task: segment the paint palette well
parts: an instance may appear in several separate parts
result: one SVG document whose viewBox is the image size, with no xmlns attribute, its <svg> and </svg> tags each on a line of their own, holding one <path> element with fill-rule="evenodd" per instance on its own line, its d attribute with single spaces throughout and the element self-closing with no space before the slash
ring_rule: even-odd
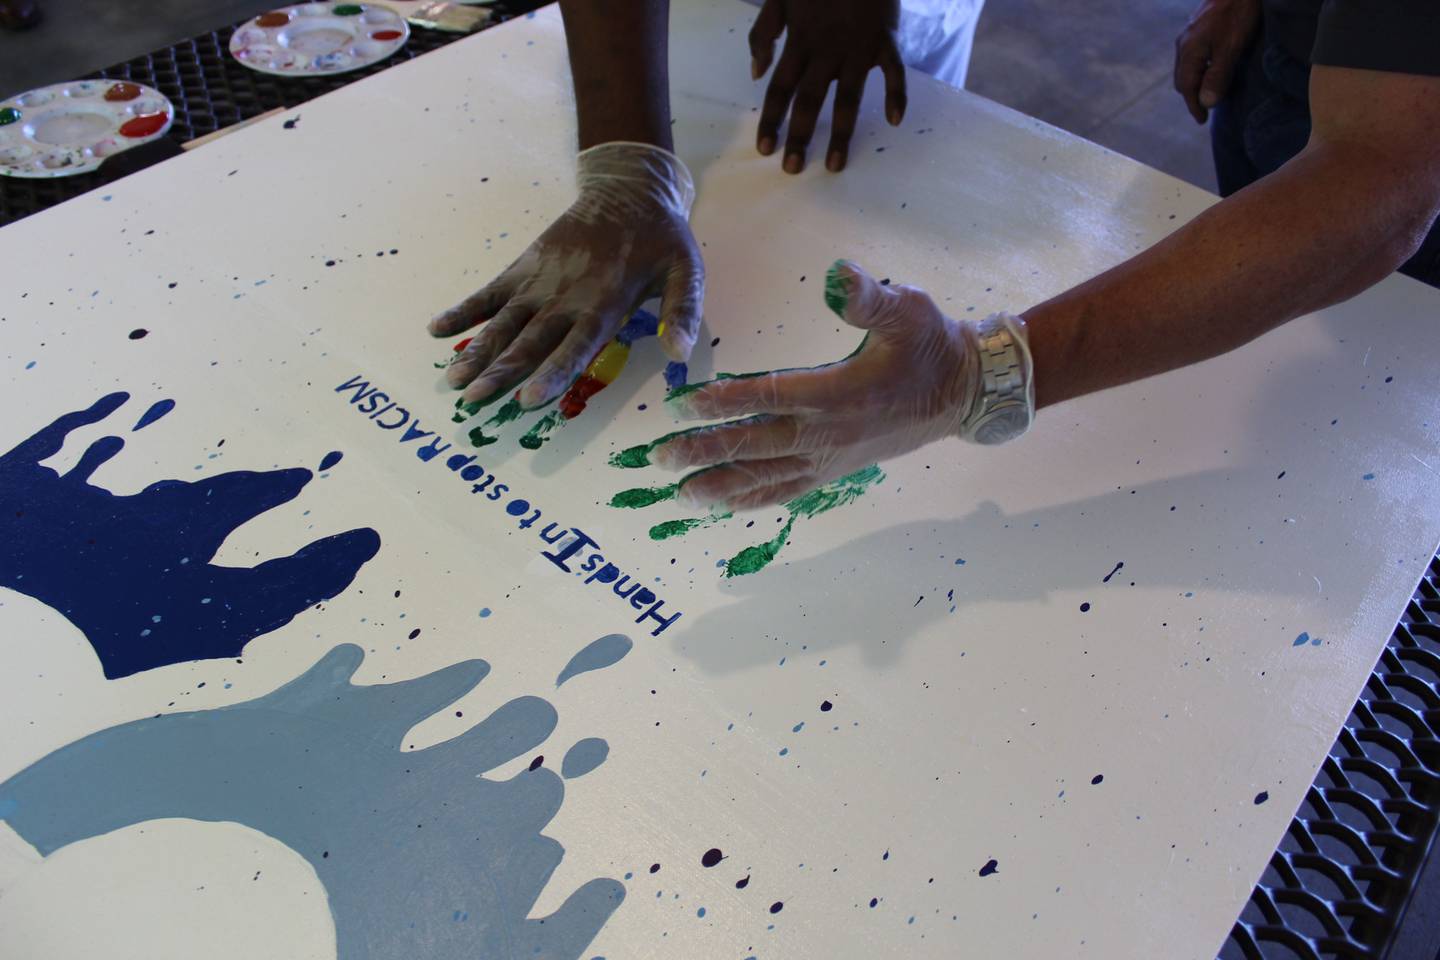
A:
<svg viewBox="0 0 1440 960">
<path fill-rule="evenodd" d="M 124 81 L 93 80 L 58 84 L 32 90 L 0 102 L 0 175 L 25 178 L 55 178 L 94 171 L 109 156 L 164 136 L 173 122 L 174 108 L 170 101 L 156 89 Z"/>
<path fill-rule="evenodd" d="M 363 68 L 386 59 L 400 49 L 409 37 L 409 26 L 400 15 L 385 7 L 354 3 L 309 3 L 280 8 L 262 14 L 238 28 L 230 40 L 230 51 L 237 61 L 257 71 L 283 76 L 315 76 L 341 73 Z"/>
</svg>

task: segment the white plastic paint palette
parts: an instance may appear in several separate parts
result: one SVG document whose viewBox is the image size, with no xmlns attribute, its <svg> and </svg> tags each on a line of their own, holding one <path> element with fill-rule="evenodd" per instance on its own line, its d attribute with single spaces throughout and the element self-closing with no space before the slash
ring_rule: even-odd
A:
<svg viewBox="0 0 1440 960">
<path fill-rule="evenodd" d="M 97 169 L 105 158 L 163 136 L 172 126 L 174 109 L 167 97 L 150 87 L 123 81 L 98 80 L 66 83 L 35 89 L 0 102 L 0 175 L 27 178 L 54 178 L 89 172 Z"/>
<path fill-rule="evenodd" d="M 408 23 L 399 15 L 386 7 L 349 3 L 334 4 L 310 3 L 279 8 L 256 17 L 236 30 L 230 41 L 230 51 L 239 62 L 257 71 L 283 76 L 312 76 L 334 74 L 364 68 L 391 56 L 404 45 L 409 35 Z"/>
</svg>

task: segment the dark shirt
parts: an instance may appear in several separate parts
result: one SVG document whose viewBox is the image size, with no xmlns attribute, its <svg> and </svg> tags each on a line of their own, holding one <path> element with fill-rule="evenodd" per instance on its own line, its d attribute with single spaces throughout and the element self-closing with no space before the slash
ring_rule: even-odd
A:
<svg viewBox="0 0 1440 960">
<path fill-rule="evenodd" d="M 1267 41 L 1279 44 L 1289 55 L 1306 64 L 1440 76 L 1440 0 L 1262 0 Z"/>
</svg>

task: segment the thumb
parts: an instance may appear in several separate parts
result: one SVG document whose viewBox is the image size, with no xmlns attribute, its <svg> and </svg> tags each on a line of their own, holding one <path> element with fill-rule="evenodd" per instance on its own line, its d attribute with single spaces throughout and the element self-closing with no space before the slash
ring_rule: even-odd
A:
<svg viewBox="0 0 1440 960">
<path fill-rule="evenodd" d="M 697 338 L 702 315 L 704 292 L 704 266 L 698 261 L 682 260 L 670 268 L 665 280 L 659 314 L 659 338 L 662 349 L 671 360 L 684 363 L 688 360 Z"/>
<path fill-rule="evenodd" d="M 877 281 L 855 263 L 837 259 L 826 274 L 824 295 L 827 306 L 847 323 L 858 328 L 868 330 L 882 330 L 895 324 L 900 319 L 896 309 L 900 299 L 895 291 Z"/>
</svg>

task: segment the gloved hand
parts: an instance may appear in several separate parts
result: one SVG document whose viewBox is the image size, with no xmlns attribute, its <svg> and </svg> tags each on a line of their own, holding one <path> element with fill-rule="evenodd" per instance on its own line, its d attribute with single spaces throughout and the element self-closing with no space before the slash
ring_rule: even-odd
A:
<svg viewBox="0 0 1440 960">
<path fill-rule="evenodd" d="M 687 222 L 694 196 L 693 180 L 682 161 L 670 152 L 647 144 L 611 141 L 580 152 L 578 159 L 578 198 L 502 275 L 429 322 L 429 333 L 446 338 L 483 323 L 479 331 L 447 369 L 446 378 L 468 404 L 482 402 L 504 394 L 530 376 L 518 397 L 525 408 L 539 407 L 565 391 L 643 301 L 660 295 L 661 347 L 673 361 L 687 361 L 700 325 L 704 286 L 704 264 Z"/>
<path fill-rule="evenodd" d="M 752 79 L 759 79 L 771 65 L 776 41 L 783 31 L 787 34 L 781 57 L 768 85 L 757 131 L 757 150 L 767 156 L 774 152 L 781 122 L 790 114 L 782 168 L 788 173 L 799 173 L 804 167 L 805 155 L 832 81 L 836 85 L 831 132 L 825 167 L 833 173 L 844 168 L 869 70 L 879 66 L 885 76 L 887 122 L 899 126 L 906 108 L 906 76 L 897 41 L 900 0 L 765 0 L 749 35 Z"/>
<path fill-rule="evenodd" d="M 818 367 L 723 378 L 673 392 L 666 405 L 681 419 L 745 418 L 737 421 L 686 431 L 658 442 L 648 454 L 649 462 L 676 471 L 702 468 L 682 479 L 677 499 L 694 507 L 742 510 L 784 501 L 855 470 L 945 438 L 969 437 L 980 406 L 982 388 L 976 324 L 946 318 L 927 294 L 915 287 L 883 286 L 854 264 L 838 260 L 826 276 L 826 304 L 849 324 L 868 332 L 859 349 L 844 360 Z"/>
</svg>

